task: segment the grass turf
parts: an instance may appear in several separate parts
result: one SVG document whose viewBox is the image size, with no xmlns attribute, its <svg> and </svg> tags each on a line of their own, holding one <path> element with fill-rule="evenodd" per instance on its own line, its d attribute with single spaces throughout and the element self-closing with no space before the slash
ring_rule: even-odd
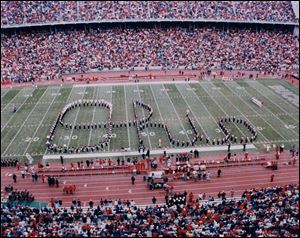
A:
<svg viewBox="0 0 300 238">
<path fill-rule="evenodd" d="M 46 149 L 45 143 L 49 128 L 60 111 L 67 103 L 80 99 L 105 99 L 113 104 L 112 120 L 116 122 L 134 120 L 132 100 L 137 99 L 151 105 L 154 111 L 152 121 L 159 121 L 167 124 L 172 134 L 180 140 L 190 141 L 194 135 L 185 116 L 186 110 L 190 110 L 192 116 L 200 133 L 211 138 L 222 138 L 223 134 L 217 124 L 219 118 L 227 115 L 247 119 L 259 132 L 258 137 L 255 143 L 258 150 L 263 150 L 266 143 L 280 144 L 284 143 L 287 148 L 294 144 L 299 148 L 299 108 L 292 104 L 267 86 L 274 85 L 282 85 L 298 96 L 300 91 L 284 81 L 276 80 L 242 80 L 240 81 L 203 81 L 195 83 L 149 84 L 84 86 L 80 87 L 67 85 L 63 86 L 44 86 L 36 88 L 25 88 L 1 89 L 1 158 L 13 158 L 24 159 L 27 152 L 37 159 L 41 158 L 45 153 L 49 153 Z M 104 129 L 76 130 L 70 130 L 58 127 L 55 134 L 54 144 L 65 144 L 70 146 L 91 145 L 95 144 L 105 133 Z M 107 151 L 118 151 L 123 147 L 128 147 L 132 150 L 137 150 L 138 144 L 135 126 L 128 128 L 118 128 L 113 130 L 113 137 L 109 146 L 103 150 Z M 70 111 L 64 119 L 70 123 L 84 123 L 105 121 L 107 110 L 93 107 L 82 107 Z M 141 132 L 146 146 L 152 149 L 158 148 L 158 140 L 162 139 L 162 147 L 171 148 L 165 131 L 158 128 L 148 128 Z M 244 127 L 232 124 L 228 126 L 232 133 L 238 136 L 248 135 Z M 263 107 L 259 108 L 250 101 L 253 96 L 264 101 Z M 139 110 L 138 116 L 142 118 L 146 111 Z M 17 113 L 12 113 L 13 104 L 18 108 Z M 205 142 L 197 142 L 196 146 L 205 146 Z"/>
</svg>

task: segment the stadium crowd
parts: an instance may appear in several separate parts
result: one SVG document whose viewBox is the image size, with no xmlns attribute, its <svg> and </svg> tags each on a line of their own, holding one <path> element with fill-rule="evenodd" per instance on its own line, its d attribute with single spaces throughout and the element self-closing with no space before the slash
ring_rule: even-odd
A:
<svg viewBox="0 0 300 238">
<path fill-rule="evenodd" d="M 10 25 L 17 24 L 48 23 L 64 21 L 68 22 L 73 21 L 117 20 L 140 19 L 202 19 L 225 20 L 237 20 L 254 21 L 259 20 L 275 22 L 292 22 L 296 21 L 292 6 L 290 1 L 146 1 L 52 1 L 1 1 L 1 25 Z"/>
<path fill-rule="evenodd" d="M 283 70 L 295 71 L 296 67 L 299 63 L 299 53 L 295 38 L 292 33 L 279 30 L 257 30 L 233 28 L 226 31 L 215 27 L 189 28 L 175 27 L 166 29 L 162 28 L 109 29 L 71 30 L 52 32 L 43 32 L 6 35 L 2 35 L 1 46 L 1 72 L 3 80 L 26 81 L 45 79 L 58 79 L 61 73 L 74 73 L 116 68 L 129 69 L 133 67 L 160 66 L 166 68 L 173 68 L 184 67 L 188 69 L 199 69 L 203 70 L 220 69 L 229 70 L 233 69 L 248 70 L 254 70 L 262 72 L 271 72 Z"/>
<path fill-rule="evenodd" d="M 15 202 L 20 203 L 25 202 L 30 203 L 34 201 L 35 199 L 33 195 L 26 190 L 23 191 L 13 190 L 13 187 L 11 186 L 7 186 L 6 189 L 6 191 L 9 191 L 9 195 L 7 201 L 8 199 L 8 203 L 13 203 Z M 7 189 L 8 188 L 10 189 Z"/>
<path fill-rule="evenodd" d="M 140 237 L 144 236 L 151 237 L 167 236 L 176 237 L 223 236 L 227 237 L 238 236 L 248 236 L 257 237 L 261 236 L 296 237 L 299 229 L 299 185 L 288 185 L 280 187 L 271 187 L 259 189 L 246 190 L 238 200 L 228 199 L 223 195 L 221 201 L 215 201 L 209 202 L 201 201 L 190 193 L 185 204 L 181 203 L 173 204 L 169 207 L 165 205 L 157 205 L 138 208 L 134 202 L 117 200 L 106 207 L 102 199 L 98 206 L 94 206 L 93 202 L 89 202 L 90 208 L 83 209 L 76 200 L 70 208 L 65 208 L 59 205 L 42 209 L 19 206 L 1 205 L 1 236 L 14 237 L 33 237 L 37 236 L 41 237 L 52 236 L 61 237 L 65 236 L 86 237 L 94 236 L 109 237 Z"/>
</svg>

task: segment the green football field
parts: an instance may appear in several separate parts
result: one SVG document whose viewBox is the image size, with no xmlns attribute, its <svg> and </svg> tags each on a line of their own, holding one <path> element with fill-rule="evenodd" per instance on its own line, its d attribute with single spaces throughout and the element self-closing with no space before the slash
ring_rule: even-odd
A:
<svg viewBox="0 0 300 238">
<path fill-rule="evenodd" d="M 299 146 L 299 106 L 292 103 L 269 86 L 282 86 L 293 95 L 299 96 L 299 90 L 283 80 L 242 80 L 240 81 L 204 81 L 198 82 L 135 84 L 117 85 L 88 85 L 42 86 L 37 88 L 29 87 L 9 89 L 1 89 L 1 158 L 13 158 L 24 159 L 27 152 L 35 158 L 40 158 L 45 154 L 54 153 L 47 151 L 45 144 L 48 131 L 58 114 L 67 103 L 81 99 L 103 99 L 112 103 L 112 121 L 116 122 L 134 120 L 132 100 L 137 99 L 150 105 L 153 109 L 152 121 L 165 123 L 173 135 L 181 141 L 190 141 L 193 137 L 193 133 L 185 115 L 188 109 L 200 133 L 209 138 L 222 138 L 223 134 L 217 123 L 220 118 L 226 116 L 233 116 L 247 120 L 258 130 L 258 136 L 254 144 L 258 150 L 264 150 L 267 143 L 278 144 L 284 143 L 287 148 L 293 145 Z M 63 145 L 76 147 L 96 144 L 105 134 L 105 129 L 67 129 L 59 125 L 55 132 L 54 143 L 58 145 Z M 136 152 L 138 148 L 138 141 L 135 127 L 114 128 L 111 143 L 102 150 L 111 152 L 120 151 L 122 146 Z M 64 119 L 67 123 L 85 123 L 105 121 L 107 116 L 107 110 L 94 107 L 78 107 L 68 113 Z M 158 149 L 158 140 L 161 139 L 163 148 L 176 148 L 171 145 L 164 130 L 151 127 L 142 131 L 145 145 L 151 149 Z M 228 127 L 232 133 L 238 136 L 248 136 L 248 131 L 242 126 L 229 123 Z M 252 96 L 264 101 L 263 107 L 259 107 L 251 101 Z M 138 118 L 146 115 L 147 111 L 138 110 Z M 198 141 L 195 146 L 208 146 L 204 141 Z M 12 113 L 14 104 L 17 108 L 17 113 Z"/>
</svg>

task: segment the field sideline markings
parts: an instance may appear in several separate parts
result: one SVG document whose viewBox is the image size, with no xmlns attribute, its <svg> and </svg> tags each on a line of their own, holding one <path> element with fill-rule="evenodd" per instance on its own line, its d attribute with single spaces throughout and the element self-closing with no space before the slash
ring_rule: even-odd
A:
<svg viewBox="0 0 300 238">
<path fill-rule="evenodd" d="M 267 121 L 263 118 L 264 117 L 259 116 L 262 120 L 266 122 L 273 130 L 285 140 L 289 140 L 285 137 L 278 131 Z M 250 108 L 259 115 L 259 114 L 256 110 L 251 107 L 250 107 L 249 103 L 247 103 L 240 97 L 239 97 L 245 104 L 249 105 L 248 107 Z M 230 87 L 225 84 L 224 83 L 225 87 L 226 87 L 235 94 L 234 90 Z M 250 94 L 246 91 L 246 92 L 248 95 Z M 262 132 L 261 133 L 262 135 Z"/>
<path fill-rule="evenodd" d="M 40 121 L 40 122 L 33 135 L 33 136 L 30 137 L 33 138 L 34 138 L 40 127 L 45 118 L 49 111 L 55 99 L 58 95 L 57 95 L 53 97 L 52 101 L 49 105 L 47 110 L 44 114 L 41 120 Z M 24 157 L 28 149 L 31 144 L 31 142 L 28 142 L 28 144 L 23 154 Z M 58 89 L 58 93 L 60 90 L 61 89 Z"/>
<path fill-rule="evenodd" d="M 169 101 L 170 101 L 173 108 L 177 116 L 184 131 L 186 131 L 184 126 L 181 120 L 180 119 L 180 118 L 172 101 L 169 96 L 168 92 L 166 91 L 163 92 L 167 95 L 168 95 Z M 191 143 L 191 141 L 187 133 L 185 133 L 186 136 L 189 142 Z M 162 85 L 164 89 L 166 89 L 163 83 Z"/>
<path fill-rule="evenodd" d="M 148 149 L 152 150 L 152 146 L 150 138 L 149 133 L 148 127 L 145 128 L 147 132 L 147 137 L 149 142 L 149 146 L 150 148 Z M 141 96 L 140 91 L 140 90 L 138 86 L 139 85 L 136 85 L 137 87 L 139 97 L 142 102 L 143 100 Z M 145 113 L 143 109 L 141 109 L 143 113 L 143 117 L 145 118 Z"/>
<path fill-rule="evenodd" d="M 283 142 L 281 143 L 288 142 L 295 142 L 299 141 L 299 138 L 294 138 L 296 139 L 282 140 L 276 140 L 260 141 L 252 143 L 255 145 L 256 144 L 276 143 Z M 20 154 L 15 154 L 17 155 L 4 155 L 0 157 L 2 158 L 19 157 L 24 157 L 24 156 Z M 40 156 L 44 156 L 45 154 L 41 153 L 37 153 L 32 155 Z M 59 154 L 57 154 L 50 154 L 48 155 L 55 156 Z M 199 146 L 199 148 L 204 148 L 207 146 Z M 117 151 L 115 152 L 118 153 L 123 153 L 125 152 Z M 168 148 L 167 151 L 172 149 L 173 148 Z M 65 156 L 67 155 L 71 155 L 71 154 L 64 154 Z M 76 157 L 76 154 L 72 154 L 74 156 Z M 131 152 L 133 151 L 128 151 Z M 107 153 L 109 152 L 104 152 Z M 84 155 L 83 153 L 82 155 Z"/>
<path fill-rule="evenodd" d="M 127 96 L 126 90 L 126 86 L 123 86 L 124 93 L 125 109 L 126 119 L 127 123 L 126 121 L 127 126 L 128 142 L 128 144 L 129 148 L 133 148 L 131 147 L 130 132 L 128 124 L 129 119 L 128 118 L 127 102 L 127 98 L 126 94 Z"/>
<path fill-rule="evenodd" d="M 101 157 L 105 158 L 110 157 L 134 156 L 138 156 L 141 154 L 137 151 L 128 151 L 126 152 L 108 152 L 92 153 L 70 154 L 62 154 L 66 159 L 83 158 L 96 158 Z M 166 150 L 167 154 L 190 152 L 192 150 L 196 149 L 200 152 L 215 151 L 225 151 L 229 150 L 227 145 L 223 146 L 208 146 L 194 147 L 176 148 L 168 149 Z M 47 160 L 52 159 L 56 160 L 60 159 L 60 154 L 53 154 L 51 155 L 45 155 L 43 156 L 43 160 Z M 231 146 L 232 151 L 233 150 L 241 150 L 243 149 L 243 145 L 235 145 L 235 144 Z M 159 149 L 157 150 L 153 150 L 152 149 L 151 154 L 162 154 L 164 153 L 164 149 Z M 247 144 L 247 149 L 254 149 L 256 148 L 254 144 Z"/>
<path fill-rule="evenodd" d="M 36 104 L 32 109 L 28 115 L 19 129 L 15 135 L 11 140 L 9 144 L 3 153 L 4 156 L 6 152 L 9 148 L 12 143 L 23 128 L 23 127 L 28 119 L 35 109 L 38 104 Z M 40 101 L 43 97 L 49 88 L 46 88 L 46 89 L 38 101 Z"/>
<path fill-rule="evenodd" d="M 110 83 L 92 84 L 87 84 L 89 85 L 81 84 L 74 84 L 73 87 L 88 87 L 103 86 L 101 87 L 110 86 L 114 86 L 119 85 L 117 86 L 124 85 L 126 86 L 131 85 L 137 85 L 137 84 L 141 85 L 158 84 L 184 84 L 193 83 L 197 83 L 199 82 L 195 80 L 194 82 L 193 80 L 188 82 L 186 81 L 166 81 L 148 82 L 141 82 L 135 83 L 137 82 L 118 83 Z"/>
<path fill-rule="evenodd" d="M 208 136 L 205 131 L 201 125 L 201 124 L 198 120 L 196 116 L 195 118 L 193 111 L 190 106 L 188 102 L 187 102 L 185 98 L 183 98 L 184 101 L 188 107 L 190 111 L 190 112 L 196 120 L 201 129 L 206 137 L 208 138 Z M 176 84 L 175 86 L 180 95 L 183 96 L 179 88 L 177 88 Z M 195 90 L 190 90 L 193 91 Z"/>
<path fill-rule="evenodd" d="M 153 97 L 157 108 L 161 119 L 164 124 L 166 125 L 165 120 L 162 116 L 162 114 L 156 99 L 156 97 L 153 90 L 152 85 L 149 85 L 150 87 L 151 92 L 152 96 Z M 169 143 L 171 147 L 171 142 L 169 142 Z"/>
<path fill-rule="evenodd" d="M 94 88 L 93 96 L 93 100 L 95 100 L 95 94 L 96 94 L 96 98 L 97 100 L 98 96 L 99 91 L 97 86 L 96 88 Z M 88 145 L 90 145 L 92 130 L 92 128 L 89 129 L 89 134 Z M 94 122 L 94 118 L 95 114 L 96 106 L 94 106 L 93 110 L 92 123 L 91 121 L 92 125 Z M 95 93 L 96 91 L 97 93 Z"/>
</svg>

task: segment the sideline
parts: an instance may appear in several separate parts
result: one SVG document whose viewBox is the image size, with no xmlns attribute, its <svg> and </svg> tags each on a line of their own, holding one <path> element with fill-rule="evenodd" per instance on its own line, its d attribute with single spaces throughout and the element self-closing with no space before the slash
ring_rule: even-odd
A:
<svg viewBox="0 0 300 238">
<path fill-rule="evenodd" d="M 85 158 L 100 158 L 115 157 L 134 156 L 138 156 L 142 154 L 137 151 L 127 151 L 123 152 L 108 152 L 92 153 L 70 154 L 63 154 L 45 155 L 43 156 L 43 160 L 51 160 L 49 159 L 59 160 L 62 155 L 64 159 Z M 223 146 L 213 146 L 197 147 L 177 148 L 169 149 L 165 149 L 166 153 L 168 154 L 189 152 L 196 149 L 200 152 L 219 151 L 225 151 L 229 150 L 227 145 Z M 160 149 L 158 150 L 150 150 L 150 154 L 153 155 L 160 155 L 164 153 L 164 149 Z M 231 150 L 241 150 L 243 149 L 243 145 L 231 145 Z M 256 147 L 252 144 L 247 144 L 247 150 L 250 149 L 255 149 Z"/>
<path fill-rule="evenodd" d="M 170 81 L 158 81 L 140 82 L 129 82 L 119 83 L 122 85 L 141 85 L 158 84 L 185 84 L 195 83 L 199 82 L 195 80 L 185 81 L 181 80 L 183 81 L 175 80 L 177 81 L 172 81 L 168 80 Z M 74 84 L 73 87 L 91 87 L 108 86 L 115 86 L 120 84 L 116 83 L 112 83 L 92 84 Z"/>
</svg>

